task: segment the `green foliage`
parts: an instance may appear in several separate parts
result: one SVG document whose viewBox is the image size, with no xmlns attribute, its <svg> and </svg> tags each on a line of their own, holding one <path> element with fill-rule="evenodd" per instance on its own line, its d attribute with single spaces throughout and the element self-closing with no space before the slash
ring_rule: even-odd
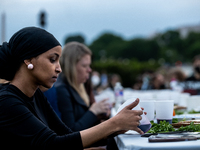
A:
<svg viewBox="0 0 200 150">
<path fill-rule="evenodd" d="M 181 37 L 178 31 L 170 31 L 172 30 L 166 32 L 162 35 L 160 40 L 162 40 L 162 41 L 166 47 L 175 48 L 178 52 L 182 52 L 181 51 L 183 47 L 182 48 L 183 40 L 182 41 Z"/>
<path fill-rule="evenodd" d="M 200 41 L 196 41 L 189 46 L 191 47 L 188 47 L 187 55 L 190 56 L 194 56 L 200 54 Z"/>
<path fill-rule="evenodd" d="M 197 125 L 194 124 L 194 122 L 191 122 L 190 125 L 182 127 L 184 126 L 181 126 L 181 127 L 177 129 L 173 128 L 174 127 L 170 124 L 169 123 L 169 122 L 164 121 L 160 121 L 160 123 L 159 124 L 155 123 L 152 123 L 152 127 L 151 128 L 147 133 L 162 133 L 166 132 L 179 131 L 187 131 L 196 132 L 200 132 L 200 126 L 199 124 Z"/>
<path fill-rule="evenodd" d="M 177 61 L 187 62 L 192 60 L 192 58 L 196 55 L 200 53 L 200 33 L 190 33 L 186 38 L 182 38 L 179 32 L 180 31 L 173 30 L 169 30 L 162 34 L 158 34 L 153 38 L 149 39 L 137 38 L 129 40 L 125 40 L 119 36 L 115 35 L 111 33 L 107 33 L 103 34 L 97 39 L 89 46 L 92 51 L 93 51 L 94 57 L 94 61 L 99 60 L 103 58 L 108 58 L 119 59 L 117 58 L 126 59 L 136 59 L 140 61 L 148 61 L 154 59 L 152 60 L 158 61 L 162 59 L 166 62 L 173 64 Z"/>
<path fill-rule="evenodd" d="M 69 42 L 76 41 L 82 43 L 86 42 L 85 41 L 84 37 L 81 35 L 73 35 L 75 36 L 70 36 L 66 38 L 64 42 L 65 44 Z"/>
<path fill-rule="evenodd" d="M 158 64 L 154 64 L 146 62 L 140 62 L 136 60 L 122 59 L 114 60 L 116 59 L 107 59 L 109 60 L 96 61 L 92 63 L 92 66 L 93 70 L 99 71 L 100 73 L 103 69 L 104 70 L 109 74 L 115 73 L 120 75 L 121 79 L 122 79 L 122 83 L 124 87 L 132 87 L 135 82 L 136 78 L 138 75 L 143 73 L 144 71 L 149 70 L 155 71 L 159 66 Z"/>
<path fill-rule="evenodd" d="M 128 41 L 126 47 L 125 45 L 123 50 L 121 50 L 121 56 L 122 58 L 126 58 L 130 59 L 135 58 L 139 60 L 140 61 L 147 61 L 151 59 L 153 59 L 157 60 L 159 57 L 159 53 L 160 49 L 158 43 L 154 40 L 138 39 L 133 39 L 135 40 Z"/>
<path fill-rule="evenodd" d="M 175 131 L 175 130 L 171 124 L 169 124 L 169 122 L 164 121 L 160 121 L 160 123 L 159 124 L 155 123 L 153 123 L 151 129 L 146 133 L 159 133 L 170 132 Z"/>
<path fill-rule="evenodd" d="M 172 123 L 178 123 L 179 122 L 177 118 L 173 118 L 172 121 Z"/>
<path fill-rule="evenodd" d="M 187 113 L 189 114 L 199 114 L 200 112 L 200 111 L 198 111 L 192 110 Z"/>
<path fill-rule="evenodd" d="M 194 125 L 194 122 L 191 122 L 190 125 L 184 127 L 182 126 L 176 131 L 187 131 L 196 132 L 200 132 L 200 125 L 198 124 L 199 125 Z"/>
<path fill-rule="evenodd" d="M 119 57 L 119 53 L 122 51 L 124 46 L 122 45 L 126 45 L 124 40 L 122 38 L 111 33 L 106 33 L 102 35 L 89 46 L 93 53 L 93 58 L 94 60 L 98 60 L 102 58 L 108 58 L 110 57 L 117 58 Z"/>
<path fill-rule="evenodd" d="M 191 62 L 191 61 L 195 55 L 200 54 L 200 33 L 195 33 L 193 32 L 189 33 L 187 37 L 182 37 L 178 30 L 171 30 L 155 35 L 153 38 L 149 39 L 140 38 L 136 38 L 128 40 L 124 40 L 120 35 L 116 35 L 112 33 L 104 33 L 101 35 L 88 46 L 93 52 L 93 61 L 98 61 L 102 59 L 135 59 L 139 61 L 145 62 L 146 61 L 153 60 L 158 62 L 160 60 L 164 60 L 163 62 L 174 64 L 177 61 L 187 62 Z M 65 39 L 65 43 L 72 41 L 77 41 L 83 43 L 86 41 L 82 35 L 73 35 L 75 36 L 70 36 Z"/>
<path fill-rule="evenodd" d="M 193 32 L 189 33 L 187 37 L 181 37 L 179 31 L 174 30 L 170 30 L 156 35 L 150 39 L 136 38 L 128 40 L 124 40 L 121 36 L 110 33 L 105 33 L 100 36 L 89 45 L 88 46 L 93 53 L 93 63 L 92 65 L 94 70 L 101 72 L 103 70 L 108 73 L 116 73 L 120 75 L 123 81 L 123 85 L 126 87 L 130 87 L 135 83 L 136 77 L 145 71 L 148 70 L 154 71 L 161 65 L 165 63 L 174 64 L 178 61 L 187 62 L 191 62 L 194 56 L 200 53 L 200 33 L 195 33 Z M 80 35 L 67 37 L 65 42 L 76 41 L 83 43 L 85 42 L 84 37 Z"/>
<path fill-rule="evenodd" d="M 189 33 L 187 37 L 183 38 L 181 37 L 179 32 L 177 31 L 167 31 L 164 33 L 156 36 L 155 39 L 159 44 L 162 50 L 162 54 L 161 57 L 165 58 L 166 62 L 174 63 L 175 62 L 179 60 L 183 62 L 191 62 L 191 61 L 195 55 L 200 54 L 200 33 L 195 33 L 193 32 Z"/>
</svg>

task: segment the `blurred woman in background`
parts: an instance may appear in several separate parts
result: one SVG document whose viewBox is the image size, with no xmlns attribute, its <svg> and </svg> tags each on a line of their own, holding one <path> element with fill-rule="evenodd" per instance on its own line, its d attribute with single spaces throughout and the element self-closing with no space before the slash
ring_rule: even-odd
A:
<svg viewBox="0 0 200 150">
<path fill-rule="evenodd" d="M 60 61 L 62 72 L 59 76 L 57 81 L 54 85 L 57 95 L 57 102 L 58 108 L 61 114 L 62 121 L 74 131 L 80 131 L 88 128 L 100 123 L 100 119 L 98 116 L 105 113 L 108 118 L 110 110 L 109 108 L 109 104 L 104 100 L 98 103 L 94 103 L 94 96 L 91 97 L 91 93 L 87 93 L 85 88 L 84 83 L 89 82 L 86 87 L 91 86 L 89 80 L 90 74 L 92 70 L 90 67 L 91 63 L 91 57 L 92 53 L 91 53 L 90 49 L 83 44 L 76 42 L 70 42 L 64 46 L 62 53 L 62 57 L 61 57 Z"/>
</svg>

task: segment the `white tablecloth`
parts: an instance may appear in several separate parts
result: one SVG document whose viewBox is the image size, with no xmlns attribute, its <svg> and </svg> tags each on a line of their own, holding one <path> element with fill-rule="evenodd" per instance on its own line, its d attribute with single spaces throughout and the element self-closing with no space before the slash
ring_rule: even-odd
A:
<svg viewBox="0 0 200 150">
<path fill-rule="evenodd" d="M 149 143 L 147 137 L 142 137 L 134 131 L 128 131 L 128 134 L 122 134 L 115 137 L 115 140 L 119 149 L 120 150 L 200 150 L 200 139 L 198 140 L 192 141 L 188 141 L 170 142 L 163 142 Z M 191 118 L 199 119 L 200 114 L 188 114 L 186 115 L 178 115 L 174 116 L 174 118 L 178 118 L 193 119 Z M 116 114 L 116 110 L 113 108 L 111 111 L 111 117 L 115 116 Z"/>
<path fill-rule="evenodd" d="M 122 134 L 115 137 L 115 140 L 119 149 L 120 150 L 200 150 L 200 140 L 190 141 L 169 142 L 163 142 L 149 143 L 147 137 L 141 137 L 141 135 L 137 134 Z"/>
</svg>

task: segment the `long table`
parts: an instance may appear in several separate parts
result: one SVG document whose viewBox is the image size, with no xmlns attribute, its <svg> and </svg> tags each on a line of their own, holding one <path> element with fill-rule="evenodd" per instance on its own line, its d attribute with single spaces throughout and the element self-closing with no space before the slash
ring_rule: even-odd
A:
<svg viewBox="0 0 200 150">
<path fill-rule="evenodd" d="M 163 142 L 149 143 L 147 137 L 141 137 L 137 132 L 133 131 L 129 131 L 125 134 L 122 134 L 115 137 L 115 140 L 119 150 L 200 150 L 200 140 L 190 141 L 169 142 Z M 199 117 L 194 115 L 185 115 L 184 117 L 188 118 L 199 119 Z M 112 109 L 111 112 L 111 117 L 115 116 L 116 112 L 115 109 Z M 181 115 L 180 117 L 182 117 Z"/>
<path fill-rule="evenodd" d="M 190 141 L 169 142 L 163 142 L 149 143 L 147 137 L 141 137 L 141 135 L 137 134 L 122 134 L 115 137 L 115 140 L 119 149 L 120 150 L 200 150 L 200 140 Z"/>
</svg>

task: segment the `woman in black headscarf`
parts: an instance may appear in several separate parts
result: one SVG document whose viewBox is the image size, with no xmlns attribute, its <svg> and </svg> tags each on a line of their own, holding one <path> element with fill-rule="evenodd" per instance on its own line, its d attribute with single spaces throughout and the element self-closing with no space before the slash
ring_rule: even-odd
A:
<svg viewBox="0 0 200 150">
<path fill-rule="evenodd" d="M 144 133 L 137 127 L 139 125 L 139 121 L 141 118 L 142 111 L 130 110 L 139 103 L 138 99 L 124 109 L 116 116 L 92 128 L 78 132 L 73 132 L 61 122 L 48 103 L 42 92 L 38 88 L 40 85 L 50 89 L 61 71 L 59 60 L 62 50 L 60 45 L 53 35 L 42 29 L 34 27 L 28 27 L 22 29 L 13 35 L 8 43 L 4 42 L 0 47 L 0 77 L 11 82 L 3 85 L 0 90 L 0 146 L 9 149 L 13 147 L 23 149 L 64 149 L 62 148 L 71 149 L 82 149 L 89 146 L 99 140 L 119 131 L 130 130 L 128 129 L 135 130 L 140 133 Z"/>
</svg>

